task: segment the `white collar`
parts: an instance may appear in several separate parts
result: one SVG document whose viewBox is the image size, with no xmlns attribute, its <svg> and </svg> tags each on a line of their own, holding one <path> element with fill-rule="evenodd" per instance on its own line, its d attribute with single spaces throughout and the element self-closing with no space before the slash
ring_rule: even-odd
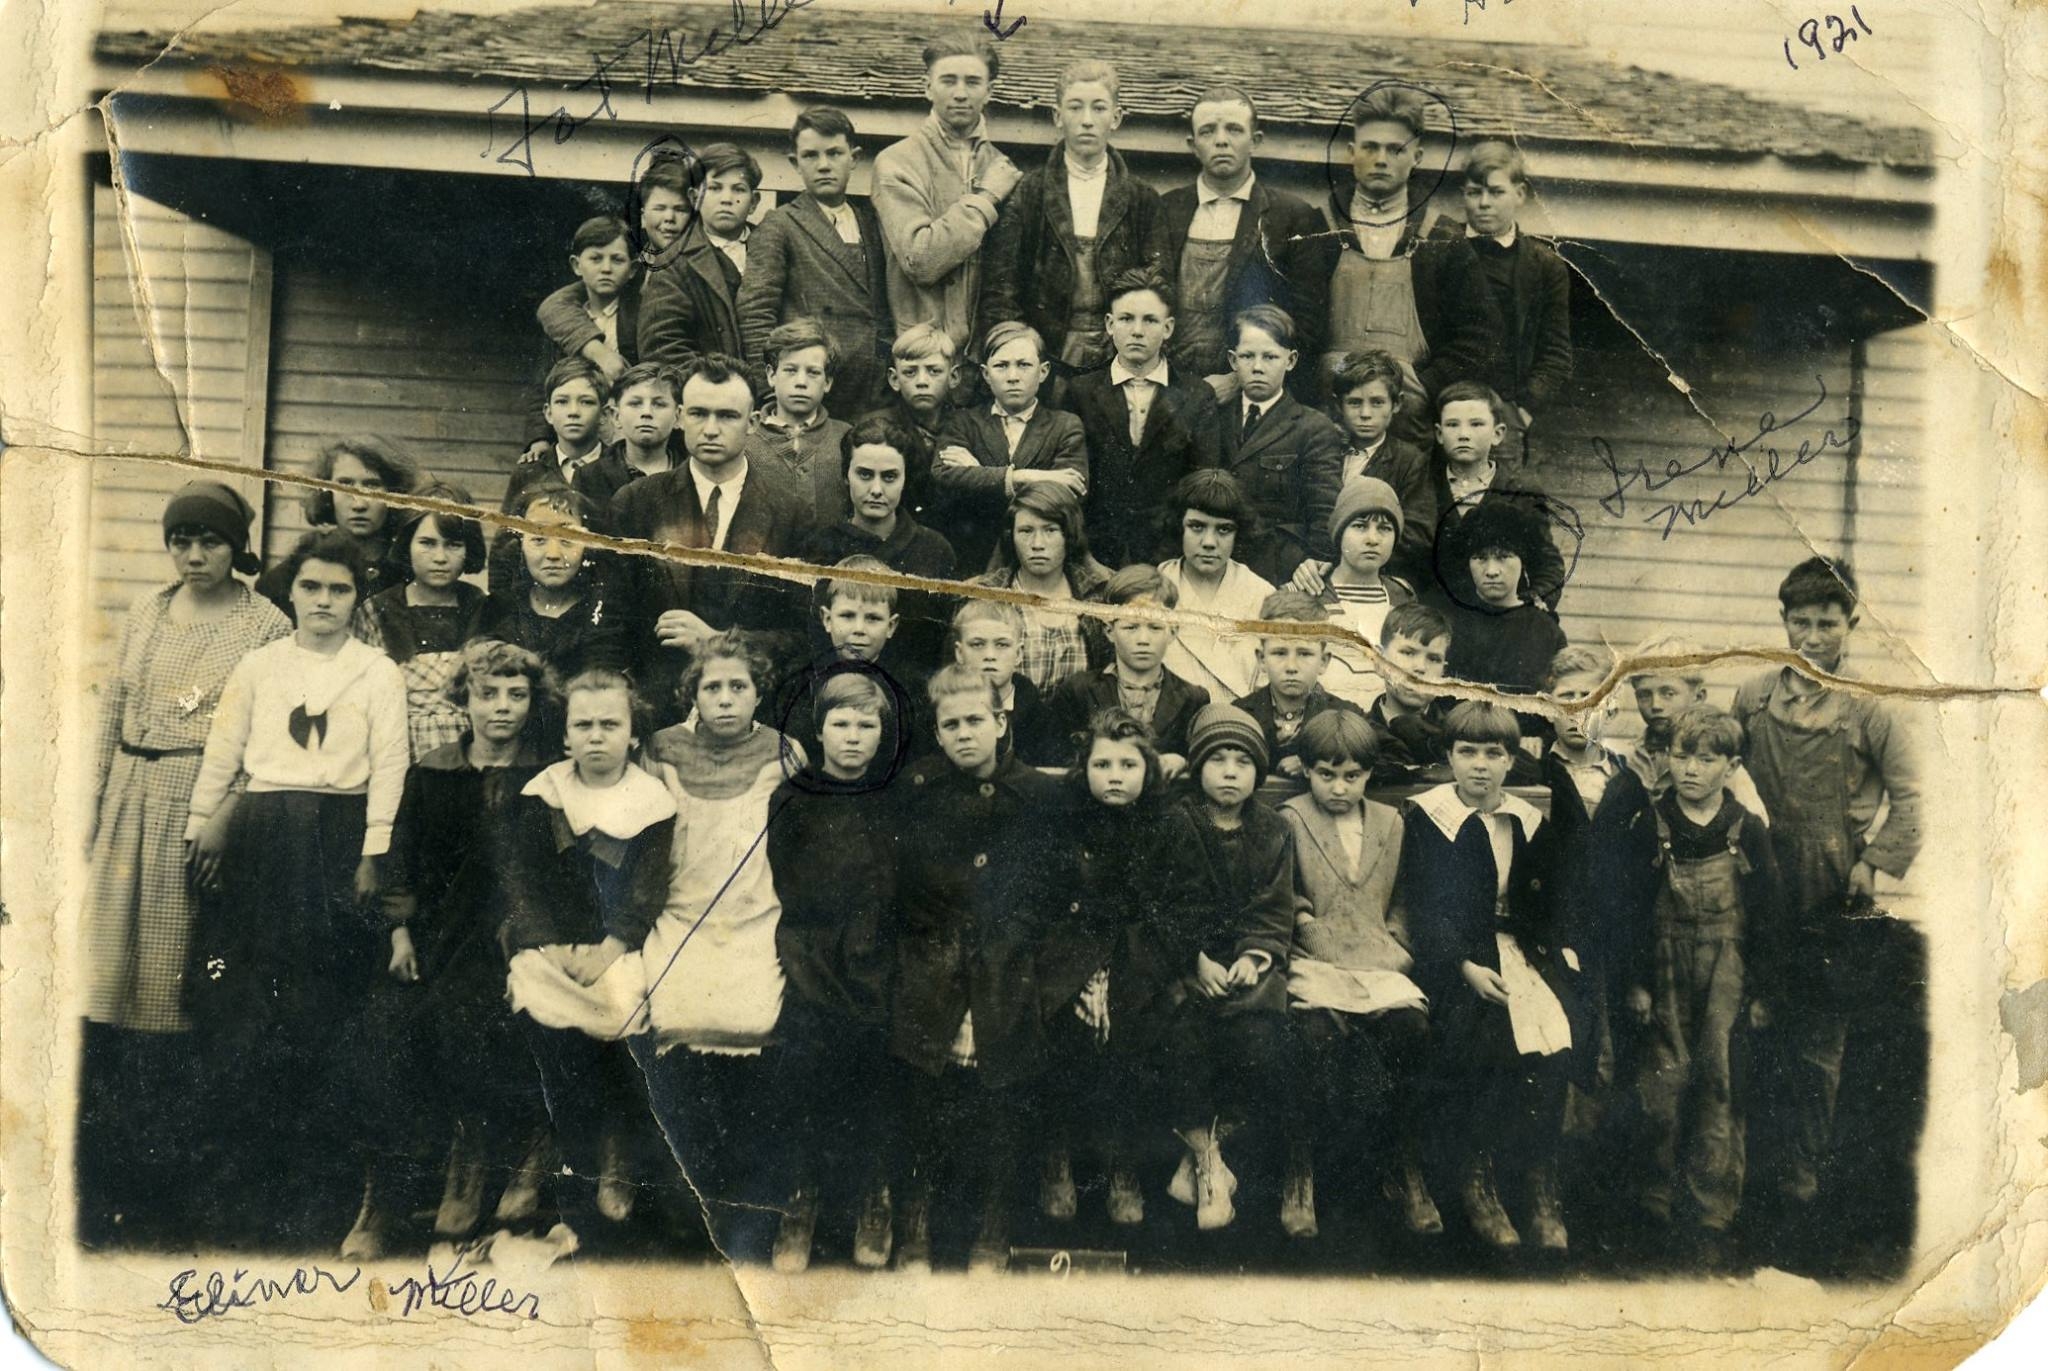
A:
<svg viewBox="0 0 2048 1371">
<path fill-rule="evenodd" d="M 1518 234 L 1516 228 L 1512 227 L 1503 234 L 1493 235 L 1480 234 L 1467 224 L 1464 231 L 1467 239 L 1490 238 L 1504 249 L 1512 248 L 1517 240 Z"/>
<path fill-rule="evenodd" d="M 701 505 L 706 502 L 710 491 L 716 488 L 736 497 L 748 473 L 749 466 L 746 458 L 742 457 L 735 465 L 735 473 L 722 480 L 714 481 L 700 468 L 694 458 L 689 459 L 686 464 L 689 474 L 695 485 Z"/>
<path fill-rule="evenodd" d="M 561 813 L 573 832 L 579 836 L 594 828 L 615 839 L 630 840 L 649 827 L 675 815 L 677 807 L 667 787 L 642 768 L 629 762 L 620 780 L 610 787 L 592 788 L 581 782 L 572 760 L 565 759 L 542 770 L 523 789 L 522 794 L 533 795 Z"/>
<path fill-rule="evenodd" d="M 737 237 L 725 237 L 705 228 L 705 236 L 714 247 L 727 251 L 735 247 L 744 246 L 748 240 L 751 225 L 747 225 Z"/>
<path fill-rule="evenodd" d="M 1039 400 L 1035 399 L 1022 413 L 1012 414 L 1005 410 L 999 402 L 991 402 L 991 413 L 1000 420 L 1008 421 L 1012 420 L 1026 424 L 1034 417 L 1039 404 Z"/>
<path fill-rule="evenodd" d="M 1409 197 L 1405 187 L 1394 197 L 1383 203 L 1372 201 L 1360 187 L 1355 185 L 1350 210 L 1354 227 L 1363 230 L 1386 230 L 1403 228 L 1410 212 Z M 1362 217 L 1361 209 L 1371 212 Z M 1398 207 L 1398 216 L 1393 212 Z"/>
<path fill-rule="evenodd" d="M 1262 419 L 1279 402 L 1281 395 L 1277 394 L 1264 402 L 1253 401 L 1248 395 L 1241 396 L 1240 420 L 1249 413 L 1255 410 Z"/>
<path fill-rule="evenodd" d="M 610 317 L 616 315 L 620 307 L 621 297 L 616 294 L 607 304 L 601 307 L 592 307 L 586 295 L 585 307 L 586 311 L 593 319 Z"/>
<path fill-rule="evenodd" d="M 558 466 L 566 473 L 579 469 L 602 456 L 603 448 L 601 443 L 581 454 L 573 457 L 565 455 L 558 440 L 554 453 Z"/>
<path fill-rule="evenodd" d="M 1085 170 L 1077 165 L 1070 151 L 1063 151 L 1063 160 L 1066 172 L 1070 180 L 1097 181 L 1106 179 L 1109 168 L 1109 161 L 1106 155 L 1100 166 L 1093 170 Z"/>
<path fill-rule="evenodd" d="M 1414 805 L 1432 821 L 1447 840 L 1454 842 L 1466 821 L 1477 812 L 1462 800 L 1453 783 L 1445 783 L 1413 797 Z M 1520 819 L 1525 841 L 1533 836 L 1543 820 L 1540 812 L 1527 802 L 1510 793 L 1504 793 L 1499 807 L 1493 812 Z"/>
<path fill-rule="evenodd" d="M 1141 374 L 1130 370 L 1122 361 L 1120 355 L 1113 358 L 1110 367 L 1110 378 L 1112 386 L 1121 386 L 1130 380 L 1145 380 L 1164 387 L 1169 384 L 1169 368 L 1167 360 L 1162 352 L 1148 372 Z"/>
<path fill-rule="evenodd" d="M 1241 202 L 1248 202 L 1252 189 L 1256 182 L 1256 171 L 1251 171 L 1240 186 L 1230 192 L 1221 192 L 1212 189 L 1204 179 L 1198 177 L 1196 184 L 1198 206 L 1212 203 L 1221 200 L 1233 200 Z"/>
</svg>

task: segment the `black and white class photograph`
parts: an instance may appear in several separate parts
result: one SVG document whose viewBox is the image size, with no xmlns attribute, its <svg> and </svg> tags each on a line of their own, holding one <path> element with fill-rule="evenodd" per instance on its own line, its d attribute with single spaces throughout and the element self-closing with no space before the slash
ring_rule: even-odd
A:
<svg viewBox="0 0 2048 1371">
<path fill-rule="evenodd" d="M 96 150 L 69 164 L 89 253 L 89 571 L 76 584 L 89 797 L 54 846 L 86 855 L 61 1015 L 76 1095 L 58 1110 L 75 1251 L 165 1266 L 162 1329 L 311 1308 L 376 1273 L 369 1299 L 538 1319 L 537 1272 L 719 1265 L 889 1298 L 921 1277 L 1152 1285 L 1309 1277 L 1358 1292 L 1418 1281 L 1669 1288 L 1874 1289 L 1907 1279 L 1924 1210 L 1933 1051 L 1922 780 L 1935 765 L 1929 641 L 1966 566 L 1933 547 L 1925 509 L 1967 434 L 1932 419 L 1943 300 L 1985 284 L 1937 267 L 1955 132 L 1854 65 L 1931 42 L 1928 16 L 1878 0 L 1802 13 L 1584 5 L 1544 29 L 1532 0 L 1114 7 L 1012 0 L 257 4 L 218 14 L 116 0 L 90 31 Z"/>
</svg>

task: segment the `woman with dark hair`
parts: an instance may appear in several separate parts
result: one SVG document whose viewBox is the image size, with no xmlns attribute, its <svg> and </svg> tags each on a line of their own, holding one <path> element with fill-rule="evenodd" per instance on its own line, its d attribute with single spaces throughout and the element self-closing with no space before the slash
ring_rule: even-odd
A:
<svg viewBox="0 0 2048 1371">
<path fill-rule="evenodd" d="M 1080 497 L 1057 483 L 1037 483 L 1021 487 L 1010 502 L 1004 535 L 998 541 L 989 572 L 974 579 L 972 585 L 1032 592 L 1052 601 L 1097 599 L 1111 574 L 1088 550 Z M 1073 672 L 1108 661 L 1106 641 L 1099 633 L 1084 632 L 1084 621 L 1077 615 L 1035 606 L 1022 606 L 1026 628 L 1019 671 L 1041 692 Z"/>
<path fill-rule="evenodd" d="M 552 531 L 520 533 L 518 565 L 507 591 L 492 594 L 485 603 L 476 633 L 524 647 L 542 656 L 564 681 L 589 668 L 625 670 L 631 653 L 626 604 L 612 592 L 597 553 L 572 534 L 590 529 L 601 513 L 585 496 L 556 484 L 532 487 L 523 497 L 516 516 Z"/>
<path fill-rule="evenodd" d="M 303 498 L 303 510 L 314 531 L 333 529 L 360 544 L 366 575 L 361 598 L 366 599 L 398 580 L 397 569 L 393 564 L 394 528 L 388 505 L 379 496 L 387 493 L 412 494 L 422 485 L 423 473 L 415 458 L 391 441 L 373 433 L 339 438 L 321 450 L 313 475 L 346 488 L 340 494 L 324 489 L 310 489 Z M 257 581 L 256 590 L 289 615 L 293 614 L 291 583 L 280 565 L 265 572 Z"/>
<path fill-rule="evenodd" d="M 485 568 L 485 545 L 480 525 L 472 519 L 428 511 L 409 511 L 404 521 L 396 524 L 391 550 L 401 563 L 400 581 L 360 603 L 352 620 L 353 635 L 394 659 L 406 680 L 411 754 L 415 761 L 461 737 L 468 723 L 465 712 L 446 692 L 460 665 L 460 647 L 476 633 L 486 598 L 481 590 L 459 578 Z M 453 504 L 468 505 L 471 496 L 459 487 L 435 483 L 417 493 Z"/>
<path fill-rule="evenodd" d="M 331 529 L 304 536 L 282 565 L 296 611 L 297 631 L 253 651 L 235 668 L 222 692 L 193 791 L 186 833 L 192 878 L 203 894 L 188 956 L 185 1004 L 202 1036 L 216 1167 L 208 1199 L 228 1224 L 227 1239 L 269 1237 L 296 1245 L 335 1230 L 323 1209 L 345 1182 L 360 1115 L 345 1085 L 368 983 L 384 963 L 372 903 L 379 891 L 378 860 L 387 850 L 408 767 L 405 685 L 397 665 L 348 633 L 366 578 L 359 540 Z M 232 786 L 245 775 L 248 789 L 231 808 L 226 803 Z"/>
<path fill-rule="evenodd" d="M 252 574 L 260 567 L 248 546 L 253 510 L 234 489 L 212 481 L 194 481 L 181 488 L 166 505 L 161 522 L 177 581 L 142 595 L 127 613 L 114 676 L 106 688 L 96 758 L 96 806 L 89 844 L 93 873 L 85 917 L 88 987 L 77 1157 L 81 1240 L 91 1245 L 112 1240 L 119 1222 L 124 1241 L 180 1238 L 165 1206 L 186 1190 L 165 1160 L 183 1157 L 192 1053 L 181 991 L 194 910 L 186 880 L 184 838 L 190 800 L 209 726 L 231 671 L 250 651 L 291 632 L 288 620 L 232 573 Z"/>
<path fill-rule="evenodd" d="M 1176 588 L 1179 608 L 1239 620 L 1258 619 L 1260 606 L 1275 588 L 1236 557 L 1238 546 L 1252 546 L 1258 532 L 1257 515 L 1235 476 L 1219 469 L 1207 468 L 1190 472 L 1177 483 L 1162 507 L 1163 545 L 1178 548 L 1179 555 L 1159 564 L 1160 575 Z M 1246 633 L 1224 632 L 1192 624 L 1181 626 L 1164 654 L 1163 665 L 1173 674 L 1208 691 L 1212 699 L 1230 701 L 1249 695 L 1258 681 L 1257 639 Z"/>
</svg>

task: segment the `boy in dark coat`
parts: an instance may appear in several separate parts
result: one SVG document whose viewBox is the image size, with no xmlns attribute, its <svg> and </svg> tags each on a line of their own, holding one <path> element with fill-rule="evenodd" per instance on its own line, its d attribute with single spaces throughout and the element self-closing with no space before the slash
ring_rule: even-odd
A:
<svg viewBox="0 0 2048 1371">
<path fill-rule="evenodd" d="M 713 143 L 699 150 L 693 187 L 699 211 L 666 261 L 649 266 L 643 290 L 638 325 L 637 360 L 664 363 L 686 371 L 705 354 L 748 357 L 739 325 L 737 299 L 747 257 L 748 219 L 757 200 L 762 172 L 757 160 L 733 143 Z"/>
<path fill-rule="evenodd" d="M 1405 814 L 1397 905 L 1412 940 L 1416 980 L 1428 997 L 1438 1035 L 1438 1128 L 1454 1163 L 1464 1215 L 1481 1241 L 1497 1250 L 1517 1247 L 1522 1240 L 1495 1187 L 1496 1160 L 1525 1185 L 1529 1236 L 1543 1250 L 1562 1253 L 1568 1243 L 1557 1179 L 1557 1160 L 1572 1050 L 1586 1038 L 1575 985 L 1578 955 L 1553 936 L 1551 850 L 1539 810 L 1503 790 L 1521 735 L 1513 714 L 1498 705 L 1464 700 L 1450 710 L 1444 723 L 1452 781 L 1414 797 Z"/>
<path fill-rule="evenodd" d="M 1101 671 L 1085 670 L 1070 675 L 1055 687 L 1048 701 L 1055 736 L 1068 740 L 1083 734 L 1097 713 L 1111 707 L 1124 709 L 1151 731 L 1168 781 L 1186 769 L 1188 730 L 1196 713 L 1211 702 L 1206 691 L 1179 678 L 1162 665 L 1164 651 L 1173 634 L 1172 625 L 1134 618 L 1110 620 L 1106 631 L 1115 659 Z M 1112 577 L 1102 593 L 1103 603 L 1172 610 L 1178 606 L 1178 592 L 1152 565 L 1139 564 L 1123 568 Z M 1061 759 L 1071 764 L 1074 754 L 1069 746 Z"/>
<path fill-rule="evenodd" d="M 746 356 L 765 358 L 768 334 L 777 326 L 803 316 L 817 320 L 831 339 L 837 366 L 832 395 L 833 408 L 846 419 L 861 415 L 883 398 L 889 346 L 894 334 L 887 293 L 885 253 L 880 222 L 869 200 L 851 200 L 846 193 L 858 155 L 852 121 L 839 109 L 820 106 L 801 111 L 792 125 L 790 161 L 803 183 L 803 192 L 766 216 L 751 236 L 735 309 Z"/>
<path fill-rule="evenodd" d="M 808 1263 L 821 1183 L 830 1177 L 860 1185 L 854 1253 L 857 1266 L 879 1268 L 890 1256 L 893 1214 L 888 1168 L 896 1111 L 896 1071 L 888 1054 L 889 992 L 894 960 L 894 793 L 887 789 L 900 759 L 899 716 L 893 697 L 864 669 L 833 669 L 813 693 L 816 749 L 804 770 L 784 781 L 772 802 L 766 854 L 781 910 L 774 936 L 786 987 L 777 1032 L 781 1098 L 787 1107 L 787 1135 L 798 1164 L 773 1254 L 777 1270 L 802 1270 Z"/>
<path fill-rule="evenodd" d="M 1061 737 L 1052 720 L 1048 700 L 1021 669 L 1022 646 L 1026 628 L 1021 611 L 1014 604 L 976 597 L 964 600 L 955 611 L 951 622 L 952 661 L 980 672 L 995 689 L 1007 725 L 1000 744 L 1005 752 L 1013 751 L 1028 767 L 1062 766 L 1072 740 Z"/>
<path fill-rule="evenodd" d="M 1389 432 L 1403 410 L 1402 374 L 1395 358 L 1384 350 L 1373 349 L 1348 355 L 1330 381 L 1330 406 L 1348 441 L 1339 472 L 1339 489 L 1361 475 L 1377 478 L 1394 488 L 1402 509 L 1401 536 L 1386 569 L 1412 586 L 1427 586 L 1438 513 L 1428 457 L 1421 448 Z"/>
<path fill-rule="evenodd" d="M 1358 705 L 1331 694 L 1319 684 L 1331 658 L 1328 640 L 1276 636 L 1260 638 L 1257 655 L 1267 683 L 1232 703 L 1260 724 L 1269 757 L 1278 758 L 1272 774 L 1286 777 L 1298 785 L 1305 772 L 1292 746 L 1306 721 L 1330 709 L 1364 715 Z M 1258 618 L 1272 622 L 1324 623 L 1331 618 L 1329 609 L 1316 598 L 1294 589 L 1272 592 L 1260 606 Z"/>
<path fill-rule="evenodd" d="M 1232 317 L 1229 336 L 1232 365 L 1239 384 L 1237 397 L 1216 407 L 1220 466 L 1236 478 L 1250 500 L 1259 525 L 1258 538 L 1240 550 L 1240 560 L 1274 585 L 1284 584 L 1305 557 L 1326 562 L 1332 557 L 1327 524 L 1338 492 L 1343 436 L 1327 417 L 1302 405 L 1282 388 L 1299 361 L 1294 321 L 1276 306 L 1255 306 Z"/>
<path fill-rule="evenodd" d="M 1107 282 L 1107 327 L 1114 354 L 1107 367 L 1076 377 L 1067 389 L 1066 404 L 1081 422 L 1089 447 L 1090 467 L 1085 513 L 1092 550 L 1110 566 L 1154 560 L 1161 550 L 1157 527 L 1159 507 L 1186 472 L 1217 465 L 1216 413 L 1211 392 L 1197 377 L 1172 372 L 1162 353 L 1175 331 L 1175 305 L 1171 286 L 1152 268 L 1127 271 Z"/>
<path fill-rule="evenodd" d="M 1065 910 L 1062 841 L 1045 826 L 1060 806 L 1058 783 L 999 750 L 1005 725 L 992 684 L 978 671 L 957 665 L 940 669 L 927 686 L 941 755 L 912 769 L 896 838 L 899 932 L 890 1050 L 913 1069 L 907 1122 L 916 1167 L 901 1215 L 896 1261 L 900 1270 L 930 1268 L 929 1202 L 933 1169 L 946 1154 L 977 1159 L 981 1169 L 980 1226 L 969 1255 L 970 1271 L 998 1271 L 1008 1259 L 1007 1196 L 1017 1138 L 1031 1082 L 1044 1068 L 1040 994 L 1034 970 L 1037 942 L 1055 907 Z"/>
<path fill-rule="evenodd" d="M 1195 1207 L 1198 1227 L 1208 1231 L 1233 1222 L 1236 1181 L 1220 1153 L 1221 1135 L 1234 1126 L 1275 1124 L 1284 1118 L 1290 1095 L 1286 1033 L 1286 965 L 1300 899 L 1295 886 L 1292 838 L 1280 818 L 1253 795 L 1268 766 L 1263 736 L 1254 720 L 1229 705 L 1213 704 L 1196 714 L 1187 759 L 1196 785 L 1169 816 L 1161 843 L 1178 861 L 1135 934 L 1127 974 L 1111 982 L 1111 1019 L 1150 1087 L 1137 1106 L 1174 1126 L 1188 1147 L 1168 1195 Z"/>
<path fill-rule="evenodd" d="M 1044 339 L 1057 376 L 1051 398 L 1060 403 L 1066 379 L 1104 366 L 1112 351 L 1104 330 L 1108 283 L 1135 267 L 1163 268 L 1168 253 L 1165 222 L 1157 193 L 1131 173 L 1108 140 L 1122 121 L 1116 70 L 1106 62 L 1085 59 L 1065 67 L 1058 76 L 1052 120 L 1059 135 L 1043 167 L 1026 173 L 1000 215 L 985 245 L 979 318 L 982 328 L 1017 319 L 1034 327 Z"/>
</svg>

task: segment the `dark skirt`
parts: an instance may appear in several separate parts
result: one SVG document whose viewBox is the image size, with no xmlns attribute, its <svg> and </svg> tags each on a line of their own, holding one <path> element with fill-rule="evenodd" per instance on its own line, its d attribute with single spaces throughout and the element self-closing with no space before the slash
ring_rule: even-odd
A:
<svg viewBox="0 0 2048 1371">
<path fill-rule="evenodd" d="M 364 837 L 366 798 L 302 792 L 254 792 L 242 795 L 229 825 L 219 891 L 201 900 L 186 981 L 186 997 L 204 1064 L 200 1173 L 207 1178 L 214 1234 L 229 1241 L 288 1246 L 330 1242 L 344 1229 L 360 1176 L 357 1151 L 364 1122 L 350 1056 L 361 1051 L 362 1014 L 370 985 L 389 963 L 381 913 L 356 905 L 352 888 Z"/>
</svg>

